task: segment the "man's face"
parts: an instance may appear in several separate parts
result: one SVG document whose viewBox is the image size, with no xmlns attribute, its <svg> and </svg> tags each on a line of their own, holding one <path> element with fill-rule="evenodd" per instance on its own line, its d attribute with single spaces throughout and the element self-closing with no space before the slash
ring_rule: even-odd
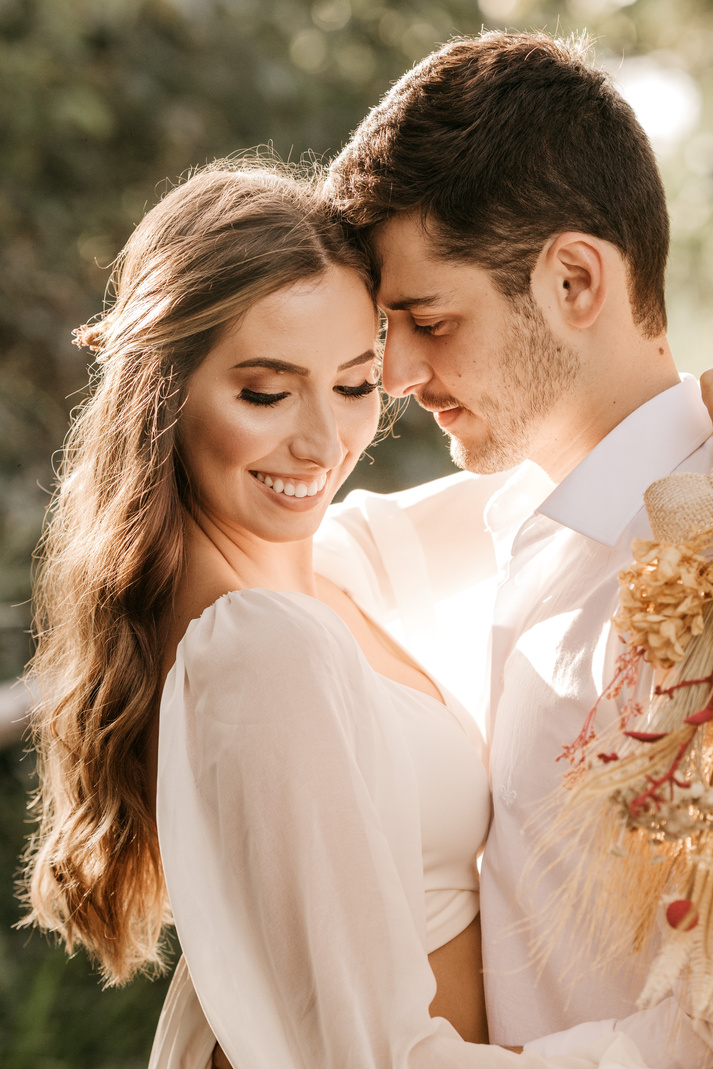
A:
<svg viewBox="0 0 713 1069">
<path fill-rule="evenodd" d="M 416 215 L 410 214 L 396 217 L 378 228 L 373 241 L 382 267 L 378 303 L 389 318 L 382 380 L 387 391 L 397 397 L 413 393 L 419 404 L 433 412 L 438 425 L 451 436 L 451 453 L 455 464 L 474 472 L 487 473 L 507 469 L 527 458 L 537 461 L 542 454 L 551 454 L 559 423 L 558 412 L 565 404 L 567 391 L 576 381 L 581 362 L 578 353 L 556 340 L 532 296 L 506 298 L 494 285 L 487 270 L 465 262 L 440 260 L 434 253 L 433 241 Z"/>
</svg>

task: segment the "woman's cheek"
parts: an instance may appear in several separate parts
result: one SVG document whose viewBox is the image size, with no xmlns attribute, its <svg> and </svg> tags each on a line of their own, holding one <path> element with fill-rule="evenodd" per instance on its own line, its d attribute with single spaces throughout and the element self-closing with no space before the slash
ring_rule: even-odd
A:
<svg viewBox="0 0 713 1069">
<path fill-rule="evenodd" d="M 353 404 L 354 411 L 349 413 L 349 422 L 348 447 L 352 462 L 352 468 L 357 462 L 360 456 L 369 445 L 377 433 L 380 416 L 380 403 L 377 395 L 370 395 L 368 399 Z"/>
<path fill-rule="evenodd" d="M 375 391 L 369 398 L 371 409 L 370 418 L 366 421 L 366 425 L 364 429 L 363 442 L 360 452 L 368 446 L 375 436 L 377 432 L 380 420 L 381 412 L 381 404 L 379 392 Z"/>
<path fill-rule="evenodd" d="M 223 464 L 229 466 L 239 466 L 250 463 L 264 455 L 265 443 L 269 436 L 266 432 L 271 422 L 264 411 L 240 412 L 231 418 L 225 418 L 217 415 L 210 421 L 206 431 L 206 443 L 208 450 Z"/>
</svg>

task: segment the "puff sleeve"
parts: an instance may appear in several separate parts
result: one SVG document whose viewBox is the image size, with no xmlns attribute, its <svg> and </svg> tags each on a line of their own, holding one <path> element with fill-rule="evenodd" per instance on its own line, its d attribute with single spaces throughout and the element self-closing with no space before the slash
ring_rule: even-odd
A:
<svg viewBox="0 0 713 1069">
<path fill-rule="evenodd" d="M 415 786 L 395 719 L 389 717 L 386 696 L 343 624 L 328 608 L 301 595 L 250 590 L 224 596 L 190 625 L 165 688 L 161 711 L 158 806 L 159 839 L 172 909 L 191 977 L 210 1027 L 235 1069 L 540 1069 L 561 1064 L 569 1069 L 588 1069 L 598 1063 L 588 1057 L 548 1060 L 464 1043 L 446 1021 L 428 1016 L 436 986 L 425 955 L 419 820 Z M 611 1068 L 638 1063 L 613 1060 Z"/>
</svg>

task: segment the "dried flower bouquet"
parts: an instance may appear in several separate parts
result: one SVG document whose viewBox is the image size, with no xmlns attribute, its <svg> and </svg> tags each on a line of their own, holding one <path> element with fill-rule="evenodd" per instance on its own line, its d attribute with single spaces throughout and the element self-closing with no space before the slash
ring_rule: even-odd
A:
<svg viewBox="0 0 713 1069">
<path fill-rule="evenodd" d="M 654 940 L 660 942 L 638 1004 L 645 1006 L 661 1000 L 679 980 L 688 986 L 687 1010 L 696 1018 L 713 1014 L 713 561 L 713 477 L 689 473 L 669 476 L 652 485 L 644 496 L 654 539 L 633 541 L 634 562 L 620 574 L 620 603 L 613 622 L 623 641 L 616 675 L 589 714 L 577 739 L 562 748 L 570 767 L 564 779 L 570 795 L 563 806 L 561 794 L 546 847 L 565 836 L 572 851 L 579 852 L 575 883 L 564 890 L 565 903 L 578 914 L 578 934 L 602 947 L 602 964 L 633 949 L 651 949 Z M 616 729 L 600 738 L 595 731 L 596 711 L 603 699 L 623 702 Z M 654 684 L 644 700 L 640 695 L 641 670 L 646 664 L 654 670 Z M 549 938 L 563 936 L 563 920 L 555 920 Z"/>
</svg>

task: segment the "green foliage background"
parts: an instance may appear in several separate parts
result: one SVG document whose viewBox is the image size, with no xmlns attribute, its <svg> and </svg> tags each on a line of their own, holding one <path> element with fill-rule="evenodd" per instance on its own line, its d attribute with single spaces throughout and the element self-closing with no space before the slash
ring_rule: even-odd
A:
<svg viewBox="0 0 713 1069">
<path fill-rule="evenodd" d="M 478 32 L 482 27 L 543 28 L 564 33 L 585 27 L 598 37 L 598 52 L 611 59 L 651 53 L 663 66 L 687 72 L 699 86 L 702 106 L 697 125 L 662 163 L 672 209 L 674 239 L 669 278 L 671 336 L 681 369 L 697 371 L 711 363 L 713 268 L 713 3 L 700 0 L 474 0 L 21 0 L 0 0 L 0 554 L 0 680 L 14 678 L 27 656 L 29 564 L 52 479 L 50 457 L 63 441 L 69 409 L 79 400 L 86 378 L 85 357 L 70 344 L 70 330 L 100 309 L 109 265 L 134 225 L 171 180 L 198 163 L 267 142 L 284 158 L 337 152 L 357 122 L 405 68 L 454 34 Z M 145 1064 L 166 983 L 143 981 L 119 991 L 103 992 L 81 954 L 68 964 L 62 950 L 11 928 L 19 913 L 10 888 L 24 832 L 24 803 L 30 764 L 16 747 L 0 752 L 0 1063 L 7 1069 L 131 1069 Z M 381 444 L 355 474 L 355 482 L 389 490 L 446 472 L 451 468 L 438 431 L 409 408 L 399 425 L 400 439 Z"/>
</svg>

